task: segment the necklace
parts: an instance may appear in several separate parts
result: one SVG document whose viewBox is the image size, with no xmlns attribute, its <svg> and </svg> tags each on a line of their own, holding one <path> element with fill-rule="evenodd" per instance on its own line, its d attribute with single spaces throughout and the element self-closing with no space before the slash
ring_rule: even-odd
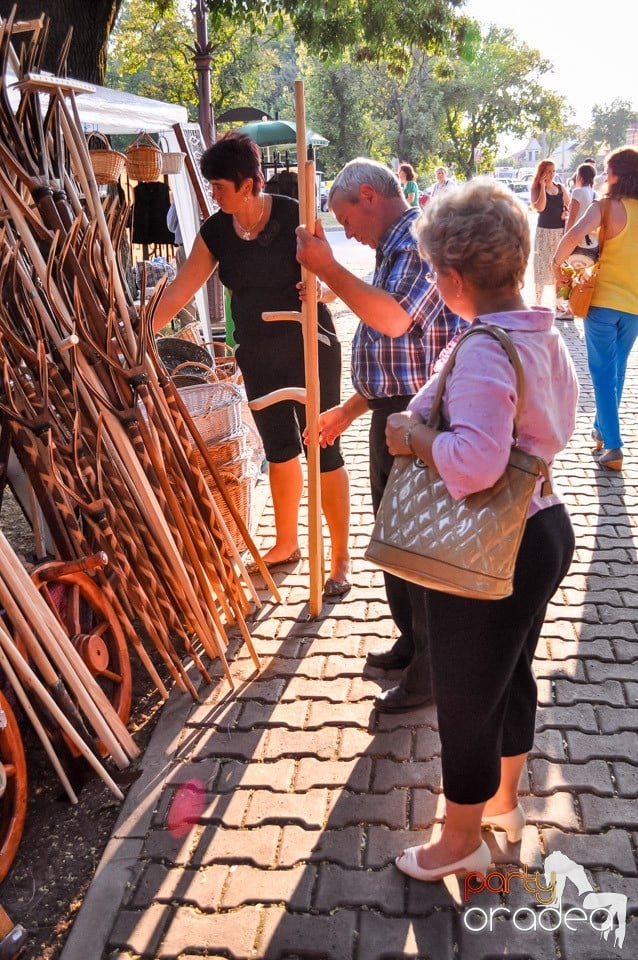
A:
<svg viewBox="0 0 638 960">
<path fill-rule="evenodd" d="M 265 200 L 265 196 L 262 192 L 261 197 L 261 204 L 260 213 L 256 221 L 249 227 L 244 227 L 234 213 L 233 216 L 233 220 L 240 233 L 241 238 L 245 240 L 250 240 L 251 235 L 262 219 L 264 211 Z"/>
</svg>

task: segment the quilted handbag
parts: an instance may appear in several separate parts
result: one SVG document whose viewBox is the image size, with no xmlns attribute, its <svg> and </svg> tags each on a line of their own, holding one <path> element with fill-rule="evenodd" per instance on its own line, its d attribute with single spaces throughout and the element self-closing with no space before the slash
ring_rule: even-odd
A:
<svg viewBox="0 0 638 960">
<path fill-rule="evenodd" d="M 436 470 L 414 457 L 396 456 L 382 499 L 366 556 L 385 571 L 420 585 L 448 593 L 479 599 L 502 599 L 512 594 L 514 568 L 527 517 L 528 508 L 537 479 L 541 474 L 545 479 L 541 494 L 551 493 L 548 466 L 543 460 L 516 448 L 517 427 L 524 396 L 524 374 L 516 348 L 505 331 L 493 325 L 481 324 L 469 329 L 459 341 L 442 371 L 428 424 L 438 430 L 441 419 L 441 406 L 446 379 L 453 367 L 458 350 L 470 337 L 481 334 L 495 337 L 505 348 L 517 374 L 517 407 L 514 423 L 513 445 L 506 470 L 493 487 L 455 501 Z"/>
<path fill-rule="evenodd" d="M 579 318 L 585 318 L 589 311 L 595 288 L 605 236 L 608 207 L 608 203 L 601 199 L 601 224 L 598 234 L 598 259 L 594 263 L 580 269 L 571 280 L 571 288 L 568 300 L 572 313 Z"/>
</svg>

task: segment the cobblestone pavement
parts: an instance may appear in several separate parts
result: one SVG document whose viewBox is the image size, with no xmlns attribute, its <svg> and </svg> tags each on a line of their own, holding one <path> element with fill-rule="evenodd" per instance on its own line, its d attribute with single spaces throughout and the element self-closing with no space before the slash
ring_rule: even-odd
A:
<svg viewBox="0 0 638 960">
<path fill-rule="evenodd" d="M 196 705 L 172 694 L 145 758 L 143 775 L 133 788 L 62 957 L 66 960 L 199 957 L 376 959 L 380 958 L 584 960 L 638 956 L 636 845 L 638 841 L 637 636 L 638 577 L 635 567 L 637 439 L 632 409 L 638 396 L 635 363 L 627 378 L 624 414 L 627 459 L 623 475 L 603 473 L 596 465 L 588 442 L 592 403 L 580 323 L 558 321 L 581 373 L 582 393 L 576 434 L 556 466 L 576 527 L 577 549 L 572 569 L 551 604 L 536 659 L 540 710 L 535 748 L 529 760 L 521 801 L 528 819 L 520 846 L 508 846 L 503 833 L 486 834 L 496 864 L 490 887 L 464 903 L 462 881 L 424 885 L 404 877 L 392 866 L 395 854 L 438 829 L 443 813 L 435 710 L 431 707 L 395 717 L 376 717 L 371 707 L 376 693 L 397 680 L 364 667 L 368 649 L 389 645 L 393 636 L 380 573 L 362 558 L 372 524 L 367 477 L 367 417 L 356 423 L 343 444 L 352 480 L 352 524 L 355 561 L 354 588 L 342 601 L 325 605 L 318 620 L 307 620 L 307 562 L 275 575 L 283 597 L 280 606 L 265 600 L 250 629 L 264 669 L 256 674 L 245 645 L 232 637 L 229 648 L 235 691 L 220 675 Z M 532 884 L 513 874 L 541 870 L 546 856 L 559 849 L 581 867 L 565 887 L 561 916 L 539 913 Z M 605 906 L 627 897 L 626 935 L 621 949 L 618 931 L 603 931 L 605 915 L 592 913 L 591 889 L 612 895 L 598 899 Z M 178 839 L 167 828 L 167 818 L 180 787 L 199 804 L 191 828 Z M 344 369 L 355 318 L 343 312 L 337 322 L 346 350 Z M 263 548 L 269 543 L 273 515 L 267 505 L 256 538 Z"/>
</svg>

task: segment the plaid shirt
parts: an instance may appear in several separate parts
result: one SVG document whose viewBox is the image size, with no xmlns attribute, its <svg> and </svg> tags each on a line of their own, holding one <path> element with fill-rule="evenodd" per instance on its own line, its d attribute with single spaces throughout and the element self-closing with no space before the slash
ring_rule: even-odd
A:
<svg viewBox="0 0 638 960">
<path fill-rule="evenodd" d="M 435 285 L 428 283 L 424 276 L 430 269 L 429 264 L 421 259 L 411 228 L 420 211 L 410 207 L 381 238 L 378 248 L 373 284 L 389 292 L 412 318 L 413 322 L 403 335 L 393 338 L 382 334 L 360 321 L 353 340 L 351 367 L 353 386 L 358 393 L 367 399 L 414 395 L 426 381 L 439 354 L 463 322 L 445 307 Z"/>
</svg>

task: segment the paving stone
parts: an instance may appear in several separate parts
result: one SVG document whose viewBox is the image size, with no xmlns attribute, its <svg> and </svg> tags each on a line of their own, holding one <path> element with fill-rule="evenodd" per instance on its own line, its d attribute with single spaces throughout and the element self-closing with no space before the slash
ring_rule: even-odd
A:
<svg viewBox="0 0 638 960">
<path fill-rule="evenodd" d="M 325 761 L 307 757 L 299 760 L 296 766 L 296 775 L 294 781 L 294 790 L 299 791 L 306 790 L 312 787 L 343 787 L 353 791 L 364 791 L 369 788 L 371 779 L 373 762 L 371 758 L 362 758 L 345 761 Z"/>
<path fill-rule="evenodd" d="M 256 790 L 250 796 L 245 819 L 245 826 L 255 826 L 271 822 L 279 823 L 283 825 L 295 822 L 307 827 L 321 827 L 324 823 L 328 801 L 328 791 L 324 789 L 314 789 L 299 793 L 283 793 L 266 790 Z"/>
<path fill-rule="evenodd" d="M 583 794 L 580 799 L 584 828 L 589 831 L 599 831 L 614 826 L 630 829 L 638 829 L 638 805 L 634 799 L 610 798 L 604 798 Z"/>
<path fill-rule="evenodd" d="M 276 865 L 278 847 L 281 836 L 281 828 L 277 825 L 267 825 L 251 828 L 229 828 L 222 826 L 211 826 L 204 829 L 192 854 L 191 862 L 195 866 L 206 866 L 217 863 L 235 863 L 242 862 L 265 868 Z"/>
<path fill-rule="evenodd" d="M 340 907 L 349 907 L 359 909 L 381 909 L 386 914 L 397 916 L 403 914 L 404 888 L 402 877 L 393 865 L 378 870 L 348 870 L 339 865 L 323 863 L 319 868 L 317 889 L 313 898 L 313 906 L 322 914 Z"/>
<path fill-rule="evenodd" d="M 254 701 L 245 704 L 241 715 L 236 725 L 237 730 L 251 730 L 261 727 L 266 728 L 283 727 L 300 730 L 305 727 L 311 704 L 305 699 L 291 702 L 272 704 L 267 704 Z"/>
<path fill-rule="evenodd" d="M 239 731 L 226 728 L 224 729 L 202 730 L 196 742 L 191 739 L 177 755 L 177 759 L 185 758 L 190 759 L 194 757 L 200 760 L 215 757 L 224 758 L 235 757 L 242 759 L 248 757 L 259 758 L 263 753 L 266 736 L 265 731 Z"/>
<path fill-rule="evenodd" d="M 293 825 L 283 827 L 278 862 L 280 866 L 289 867 L 301 862 L 311 861 L 316 862 L 327 861 L 340 864 L 351 869 L 361 867 L 364 841 L 364 828 L 360 826 L 349 826 L 336 829 L 312 830 Z"/>
<path fill-rule="evenodd" d="M 594 918 L 594 926 L 591 921 L 573 924 L 574 928 L 571 932 L 563 923 L 559 932 L 561 957 L 565 960 L 608 960 L 608 958 L 631 957 L 638 956 L 638 921 L 634 918 L 628 917 L 622 949 L 615 942 L 615 933 L 611 933 L 607 941 L 603 940 L 600 930 L 602 919 Z M 590 911 L 586 911 L 586 916 L 591 917 Z M 612 886 L 611 890 L 615 892 Z"/>
<path fill-rule="evenodd" d="M 324 728 L 316 730 L 295 731 L 276 729 L 269 732 L 264 757 L 268 759 L 282 757 L 300 757 L 309 756 L 320 757 L 324 759 L 336 759 L 339 749 L 339 728 Z"/>
<path fill-rule="evenodd" d="M 281 791 L 285 791 L 291 788 L 295 774 L 295 761 L 291 759 L 283 759 L 270 762 L 242 762 L 238 760 L 231 760 L 221 764 L 220 773 L 214 783 L 213 789 L 218 793 L 229 793 L 240 787 L 244 789 L 268 787 Z"/>
<path fill-rule="evenodd" d="M 310 657 L 314 658 L 322 656 L 326 658 L 329 664 L 333 656 L 341 656 L 356 659 L 359 664 L 360 671 L 362 670 L 365 662 L 362 650 L 362 639 L 360 635 L 352 632 L 352 624 L 347 621 L 335 622 L 335 630 L 333 636 L 327 637 L 302 639 L 303 658 Z"/>
<path fill-rule="evenodd" d="M 263 924 L 256 947 L 256 956 L 263 960 L 278 960 L 283 957 L 297 957 L 303 944 L 308 944 L 311 951 L 316 954 L 319 947 L 322 960 L 349 960 L 353 959 L 357 924 L 357 915 L 356 911 L 338 910 L 328 915 L 316 914 L 294 914 L 277 907 L 269 907 L 260 912 Z"/>
<path fill-rule="evenodd" d="M 536 658 L 534 662 L 534 671 L 537 679 L 547 678 L 548 677 L 554 680 L 561 678 L 565 678 L 574 682 L 585 683 L 588 679 L 585 669 L 585 664 L 581 659 L 575 658 L 565 658 L 553 660 L 545 660 Z"/>
<path fill-rule="evenodd" d="M 409 816 L 410 826 L 414 829 L 430 829 L 435 819 L 444 819 L 445 801 L 442 793 L 435 793 L 426 789 L 415 788 L 412 792 L 412 806 Z"/>
<path fill-rule="evenodd" d="M 426 838 L 422 829 L 391 829 L 382 825 L 371 825 L 367 831 L 367 843 L 365 848 L 364 863 L 367 868 L 377 869 L 394 863 L 401 851 L 407 847 L 423 843 Z M 436 885 L 422 884 L 423 893 L 434 889 Z M 429 898 L 425 898 L 430 910 L 434 902 Z"/>
<path fill-rule="evenodd" d="M 174 960 L 188 950 L 209 951 L 215 950 L 226 956 L 237 957 L 246 957 L 251 956 L 262 918 L 262 910 L 258 907 L 245 907 L 234 911 L 214 913 L 203 913 L 187 907 L 177 909 L 156 955 L 158 960 Z"/>
<path fill-rule="evenodd" d="M 362 661 L 359 657 L 355 657 L 342 655 L 334 655 L 326 659 L 325 670 L 324 675 L 325 679 L 334 679 L 344 677 L 351 678 L 360 677 L 362 666 Z"/>
<path fill-rule="evenodd" d="M 228 869 L 228 881 L 222 897 L 222 908 L 233 909 L 251 903 L 275 904 L 279 903 L 294 911 L 309 911 L 311 904 L 311 896 L 316 877 L 316 868 L 305 865 L 288 869 L 260 869 L 252 866 L 236 865 Z"/>
<path fill-rule="evenodd" d="M 615 641 L 619 638 L 623 638 L 629 641 L 635 641 L 637 638 L 636 628 L 632 622 L 626 620 L 617 623 L 599 622 L 590 622 L 584 621 L 580 627 L 580 641 L 596 640 L 600 638 L 607 637 Z"/>
<path fill-rule="evenodd" d="M 415 761 L 424 761 L 440 756 L 441 746 L 438 731 L 428 726 L 416 730 L 414 757 Z"/>
<path fill-rule="evenodd" d="M 373 911 L 367 911 L 361 914 L 357 960 L 453 960 L 458 956 L 454 941 L 454 918 L 451 909 L 443 912 L 433 913 L 429 916 L 397 919 L 385 916 Z"/>
<path fill-rule="evenodd" d="M 585 644 L 581 639 L 556 639 L 549 640 L 548 659 L 553 662 L 561 662 L 579 658 L 595 659 L 607 662 L 613 661 L 616 657 L 610 640 L 606 639 L 591 640 Z M 536 656 L 538 660 L 538 650 Z"/>
<path fill-rule="evenodd" d="M 146 909 L 154 903 L 172 903 L 188 904 L 203 910 L 216 910 L 219 906 L 222 890 L 229 872 L 229 867 L 216 865 L 201 870 L 197 869 L 168 868 L 160 864 L 151 864 L 141 877 L 130 906 Z"/>
<path fill-rule="evenodd" d="M 592 760 L 586 763 L 554 763 L 540 758 L 531 760 L 530 764 L 532 773 L 534 794 L 542 796 L 560 790 L 591 791 L 599 794 L 611 796 L 615 793 L 608 764 L 603 760 Z"/>
<path fill-rule="evenodd" d="M 612 763 L 612 770 L 616 783 L 619 795 L 624 798 L 638 796 L 638 768 L 634 762 L 619 762 L 617 761 Z"/>
<path fill-rule="evenodd" d="M 334 703 L 341 703 L 347 699 L 351 682 L 350 678 L 344 678 L 325 680 L 310 680 L 303 677 L 296 677 L 291 679 L 281 697 L 283 702 L 299 699 L 328 700 Z"/>
<path fill-rule="evenodd" d="M 626 701 L 622 684 L 616 681 L 610 680 L 595 684 L 574 683 L 559 678 L 556 682 L 556 703 L 561 704 L 569 704 L 581 701 L 589 703 L 603 703 L 625 705 Z"/>
<path fill-rule="evenodd" d="M 636 653 L 636 640 L 613 639 L 613 644 L 614 654 L 617 662 L 626 662 L 631 663 L 635 661 Z"/>
<path fill-rule="evenodd" d="M 374 765 L 374 773 L 372 783 L 372 790 L 376 793 L 385 793 L 395 788 L 420 786 L 436 791 L 440 788 L 441 778 L 441 767 L 438 759 L 421 762 L 400 762 L 384 759 L 377 759 Z"/>
<path fill-rule="evenodd" d="M 407 824 L 407 796 L 404 791 L 396 790 L 386 794 L 354 793 L 348 790 L 334 791 L 330 795 L 328 814 L 328 826 L 333 829 L 348 825 L 380 823 L 396 829 L 406 828 Z"/>
<path fill-rule="evenodd" d="M 311 701 L 309 705 L 306 729 L 319 728 L 328 725 L 342 727 L 358 727 L 368 729 L 371 717 L 372 705 L 370 701 L 355 702 L 329 703 L 322 701 Z"/>
<path fill-rule="evenodd" d="M 546 797 L 537 797 L 533 795 L 523 799 L 522 804 L 525 810 L 527 822 L 532 824 L 556 826 L 568 831 L 577 832 L 580 828 L 576 797 L 566 791 L 558 791 Z M 592 799 L 599 800 L 583 793 L 579 798 L 581 804 Z M 618 801 L 613 798 L 602 798 L 605 803 L 612 804 Z"/>
<path fill-rule="evenodd" d="M 221 703 L 199 702 L 193 705 L 186 722 L 186 732 L 191 727 L 204 727 L 208 729 L 222 727 L 226 725 L 233 726 L 240 717 L 244 707 L 243 702 L 230 698 Z"/>
<path fill-rule="evenodd" d="M 577 731 L 569 730 L 564 733 L 566 739 L 570 758 L 575 761 L 584 761 L 594 757 L 602 757 L 608 759 L 621 759 L 638 756 L 638 733 L 627 731 L 615 734 L 608 734 L 604 736 L 587 734 Z"/>
<path fill-rule="evenodd" d="M 323 676 L 326 661 L 324 657 L 318 656 L 305 656 L 298 658 L 293 658 L 276 656 L 269 659 L 262 670 L 261 676 L 265 678 L 278 678 L 294 676 L 317 679 Z"/>
<path fill-rule="evenodd" d="M 595 711 L 601 731 L 604 733 L 613 733 L 625 730 L 638 730 L 638 713 L 635 709 L 604 706 L 597 706 Z"/>
<path fill-rule="evenodd" d="M 376 757 L 391 757 L 398 760 L 407 759 L 411 756 L 412 748 L 412 738 L 411 731 L 407 729 L 388 732 L 382 732 L 375 734 L 356 729 L 347 729 L 343 731 L 339 752 L 340 759 L 348 759 L 362 755 Z"/>
<path fill-rule="evenodd" d="M 602 663 L 593 661 L 587 663 L 587 673 L 590 681 L 596 682 L 600 682 L 608 680 L 618 680 L 622 682 L 634 681 L 634 690 L 638 688 L 638 684 L 635 683 L 638 679 L 638 660 L 631 663 L 626 662 L 618 663 Z"/>
<path fill-rule="evenodd" d="M 122 910 L 118 912 L 109 940 L 109 945 L 122 949 L 128 949 L 134 954 L 141 958 L 152 958 L 163 956 L 159 952 L 159 945 L 165 931 L 170 924 L 173 913 L 173 907 L 162 904 L 152 904 L 143 911 Z"/>
<path fill-rule="evenodd" d="M 471 906 L 464 910 L 462 919 L 458 926 L 459 956 L 466 960 L 494 960 L 509 955 L 519 960 L 556 960 L 556 954 L 553 934 L 539 929 L 520 930 L 512 919 L 513 911 L 503 916 L 503 911 L 511 909 L 505 906 L 496 915 L 494 912 L 502 906 L 497 900 L 485 913 Z M 522 926 L 525 921 L 531 924 L 532 918 L 528 915 L 519 919 L 517 925 Z"/>
<path fill-rule="evenodd" d="M 538 709 L 536 720 L 536 728 L 538 732 L 552 728 L 573 728 L 588 732 L 597 732 L 599 728 L 597 717 L 599 709 L 608 709 L 614 712 L 617 708 L 594 708 L 591 704 L 583 703 L 578 703 L 570 706 L 549 706 Z"/>
<path fill-rule="evenodd" d="M 621 830 L 611 829 L 602 834 L 582 834 L 578 835 L 568 834 L 558 829 L 541 829 L 546 854 L 559 850 L 587 869 L 607 867 L 628 873 L 636 873 L 636 863 L 629 832 Z"/>
<path fill-rule="evenodd" d="M 531 758 L 540 756 L 559 761 L 564 760 L 566 757 L 562 731 L 553 729 L 546 729 L 535 733 L 534 745 L 530 753 Z"/>
</svg>

